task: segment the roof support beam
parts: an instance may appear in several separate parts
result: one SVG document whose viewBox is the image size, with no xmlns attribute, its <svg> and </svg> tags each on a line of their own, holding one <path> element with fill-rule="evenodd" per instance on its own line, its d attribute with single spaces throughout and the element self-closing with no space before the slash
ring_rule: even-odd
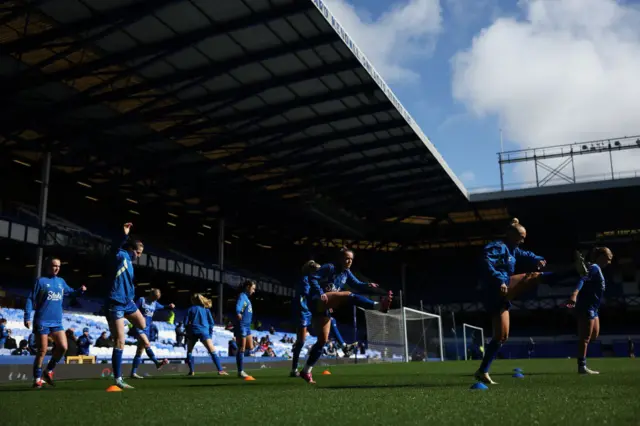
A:
<svg viewBox="0 0 640 426">
<path fill-rule="evenodd" d="M 351 198 L 356 200 L 379 197 L 382 199 L 387 199 L 387 194 L 392 193 L 396 193 L 403 194 L 414 189 L 423 189 L 428 185 L 448 186 L 447 182 L 440 173 L 434 176 L 422 170 L 410 175 L 404 175 L 399 177 L 382 179 L 363 184 L 355 184 L 351 187 L 346 187 L 343 191 L 341 187 L 336 189 L 338 193 L 348 193 Z M 437 169 L 432 171 L 437 173 Z"/>
<path fill-rule="evenodd" d="M 302 137 L 285 142 L 281 142 L 279 145 L 266 147 L 262 145 L 258 145 L 250 146 L 243 151 L 203 163 L 202 168 L 198 172 L 209 170 L 220 164 L 231 164 L 236 162 L 240 162 L 248 158 L 267 154 L 286 153 L 285 155 L 278 156 L 275 164 L 283 165 L 282 162 L 288 162 L 299 155 L 312 150 L 332 141 L 344 140 L 362 135 L 368 133 L 372 133 L 407 127 L 406 120 L 398 118 L 385 122 L 378 123 L 370 126 L 363 126 L 334 133 L 327 135 L 323 135 L 308 137 Z M 192 167 L 187 167 L 191 169 L 195 171 Z"/>
<path fill-rule="evenodd" d="M 49 30 L 38 33 L 3 44 L 2 50 L 6 53 L 13 53 L 17 54 L 40 49 L 44 47 L 49 43 L 61 38 L 72 37 L 84 32 L 107 25 L 112 25 L 121 20 L 136 16 L 137 20 L 169 4 L 181 0 L 156 0 L 152 2 L 137 2 L 124 6 L 111 9 L 83 20 L 74 21 L 65 25 L 57 26 Z M 31 9 L 35 5 L 25 5 L 22 9 Z M 44 3 L 48 0 L 41 0 L 36 3 Z"/>
<path fill-rule="evenodd" d="M 369 151 L 405 143 L 416 141 L 416 135 L 407 134 L 407 135 L 376 140 L 365 144 L 350 144 L 344 147 L 336 149 L 330 149 L 317 153 L 298 155 L 290 155 L 280 156 L 266 162 L 262 165 L 227 173 L 228 180 L 237 179 L 248 174 L 257 175 L 266 173 L 270 170 L 277 168 L 290 166 L 291 164 L 302 165 L 302 167 L 290 168 L 287 172 L 263 179 L 256 182 L 263 186 L 269 186 L 296 177 L 307 176 L 307 173 L 310 169 L 312 174 L 317 173 L 318 168 L 327 162 L 338 159 L 343 156 L 356 152 L 365 154 Z M 305 140 L 306 145 L 310 140 Z"/>
<path fill-rule="evenodd" d="M 270 194 L 280 197 L 285 194 L 307 190 L 311 190 L 320 193 L 329 192 L 336 188 L 344 185 L 344 182 L 352 182 L 354 185 L 375 175 L 381 174 L 383 175 L 402 171 L 419 169 L 425 173 L 435 170 L 435 166 L 428 166 L 425 164 L 396 164 L 388 166 L 375 167 L 375 169 L 360 172 L 344 174 L 336 171 L 335 166 L 313 169 L 309 173 L 301 174 L 302 181 L 296 184 L 288 186 L 275 190 L 269 191 Z M 385 159 L 393 160 L 400 158 L 407 158 L 410 154 L 405 151 L 401 154 L 397 153 L 389 155 L 385 155 Z M 352 165 L 347 164 L 347 170 L 357 168 Z M 260 185 L 260 181 L 252 183 Z M 370 158 L 366 161 L 371 162 Z"/>
<path fill-rule="evenodd" d="M 116 64 L 123 64 L 134 59 L 156 54 L 160 52 L 171 54 L 202 40 L 213 36 L 231 32 L 300 12 L 310 8 L 311 4 L 307 2 L 293 2 L 280 7 L 275 6 L 263 11 L 218 24 L 213 28 L 208 26 L 183 34 L 173 37 L 169 40 L 162 40 L 151 43 L 139 45 L 123 52 L 113 53 L 96 60 L 53 73 L 41 74 L 35 79 L 32 75 L 30 78 L 20 77 L 9 82 L 8 87 L 2 87 L 3 92 L 14 93 L 28 87 L 36 87 L 48 83 L 75 79 Z M 148 82 L 145 82 L 120 90 L 125 93 L 130 90 L 145 91 L 155 87 L 150 87 Z M 155 8 L 155 1 L 150 3 L 146 2 L 136 4 L 145 6 L 149 12 L 149 4 L 154 6 L 151 10 Z M 197 76 L 184 71 L 184 73 L 176 73 L 185 76 L 181 81 L 188 79 L 187 75 Z M 71 28 L 77 33 L 74 25 L 70 24 Z M 124 78 L 123 72 L 118 78 Z M 211 68 L 211 63 L 206 65 Z M 172 77 L 176 74 L 172 74 L 168 77 Z"/>
</svg>

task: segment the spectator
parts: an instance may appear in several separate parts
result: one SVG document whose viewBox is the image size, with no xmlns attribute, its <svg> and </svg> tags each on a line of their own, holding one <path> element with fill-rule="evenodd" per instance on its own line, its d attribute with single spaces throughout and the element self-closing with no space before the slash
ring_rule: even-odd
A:
<svg viewBox="0 0 640 426">
<path fill-rule="evenodd" d="M 631 337 L 628 337 L 628 353 L 630 358 L 635 358 L 635 348 L 633 340 L 632 341 Z"/>
<path fill-rule="evenodd" d="M 0 349 L 3 349 L 5 346 L 6 340 L 8 336 L 8 333 L 6 328 L 6 324 L 7 322 L 5 318 L 0 318 Z"/>
<path fill-rule="evenodd" d="M 186 333 L 185 329 L 182 323 L 178 321 L 176 328 L 175 327 L 176 339 L 176 346 L 179 347 L 185 347 L 185 343 Z"/>
<path fill-rule="evenodd" d="M 22 340 L 19 347 L 11 352 L 11 355 L 21 356 L 25 356 L 30 355 L 28 348 L 27 350 L 28 344 L 27 340 Z"/>
<path fill-rule="evenodd" d="M 276 357 L 276 355 L 272 347 L 268 347 L 264 353 L 263 353 L 262 357 Z"/>
<path fill-rule="evenodd" d="M 108 348 L 113 347 L 113 345 L 109 338 L 107 336 L 107 332 L 102 332 L 100 336 L 97 340 L 95 346 L 95 347 L 100 348 Z"/>
<path fill-rule="evenodd" d="M 89 334 L 89 328 L 84 328 L 83 333 L 77 340 L 77 354 L 87 356 L 90 354 L 90 346 L 94 343 L 93 340 Z"/>
<path fill-rule="evenodd" d="M 333 342 L 330 342 L 326 344 L 323 350 L 325 356 L 330 357 L 336 357 L 337 355 L 337 350 Z"/>
<path fill-rule="evenodd" d="M 424 361 L 425 359 L 425 352 L 419 349 L 415 349 L 413 353 L 412 354 L 412 361 Z"/>
<path fill-rule="evenodd" d="M 274 327 L 272 326 L 270 326 L 269 331 L 270 334 L 273 335 L 274 335 L 276 331 Z"/>
<path fill-rule="evenodd" d="M 65 332 L 67 338 L 67 342 L 68 348 L 66 354 L 69 355 L 77 355 L 78 353 L 77 339 L 76 339 L 73 328 L 68 328 Z M 52 339 L 49 341 L 52 342 Z"/>
<path fill-rule="evenodd" d="M 16 340 L 12 337 L 12 330 L 8 329 L 6 332 L 7 336 L 4 346 L 5 349 L 13 350 L 11 349 L 17 349 L 17 344 Z"/>
<path fill-rule="evenodd" d="M 535 351 L 535 343 L 532 337 L 530 337 L 530 340 L 528 346 L 528 357 L 531 359 Z"/>
</svg>

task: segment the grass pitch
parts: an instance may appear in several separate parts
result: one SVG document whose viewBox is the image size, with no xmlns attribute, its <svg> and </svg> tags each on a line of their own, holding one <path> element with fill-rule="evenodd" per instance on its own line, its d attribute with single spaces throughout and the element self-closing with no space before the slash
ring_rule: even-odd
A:
<svg viewBox="0 0 640 426">
<path fill-rule="evenodd" d="M 56 388 L 31 390 L 29 381 L 0 387 L 0 425 L 26 425 L 170 425 L 181 426 L 193 424 L 246 425 L 326 425 L 330 424 L 359 425 L 479 425 L 576 425 L 585 424 L 636 425 L 640 423 L 640 359 L 591 359 L 588 366 L 602 372 L 600 376 L 578 376 L 575 360 L 561 359 L 495 361 L 492 376 L 499 384 L 485 391 L 469 390 L 478 361 L 461 362 L 364 365 L 331 367 L 332 375 L 320 375 L 325 368 L 318 365 L 314 370 L 315 386 L 304 383 L 300 378 L 288 378 L 288 371 L 281 369 L 248 370 L 257 380 L 246 383 L 232 375 L 228 377 L 206 374 L 190 377 L 152 377 L 130 382 L 137 389 L 118 393 L 105 393 L 112 380 L 58 381 Z M 511 378 L 512 370 L 517 367 L 523 368 L 525 379 Z"/>
</svg>

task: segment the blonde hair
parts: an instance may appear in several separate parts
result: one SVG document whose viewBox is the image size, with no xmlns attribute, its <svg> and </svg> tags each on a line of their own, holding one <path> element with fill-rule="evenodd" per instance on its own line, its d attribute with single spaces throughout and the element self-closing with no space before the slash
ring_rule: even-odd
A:
<svg viewBox="0 0 640 426">
<path fill-rule="evenodd" d="M 590 258 L 592 262 L 596 262 L 598 258 L 602 255 L 606 255 L 609 254 L 613 257 L 613 254 L 611 250 L 607 247 L 597 247 L 593 248 L 590 254 Z"/>
<path fill-rule="evenodd" d="M 513 218 L 510 223 L 508 229 L 510 231 L 515 231 L 520 232 L 521 230 L 525 230 L 524 226 L 521 224 L 518 218 Z"/>
<path fill-rule="evenodd" d="M 192 295 L 191 300 L 192 304 L 195 305 L 203 306 L 204 308 L 209 309 L 212 307 L 212 301 L 201 294 L 200 293 L 196 293 Z"/>
<path fill-rule="evenodd" d="M 303 265 L 302 270 L 302 274 L 304 275 L 308 275 L 314 272 L 315 272 L 321 268 L 321 265 L 317 263 L 313 260 L 309 260 Z"/>
</svg>

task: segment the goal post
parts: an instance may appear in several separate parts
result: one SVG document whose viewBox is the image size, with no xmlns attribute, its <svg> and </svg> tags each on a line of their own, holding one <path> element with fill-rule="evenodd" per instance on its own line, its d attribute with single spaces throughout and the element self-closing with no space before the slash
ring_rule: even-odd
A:
<svg viewBox="0 0 640 426">
<path fill-rule="evenodd" d="M 474 326 L 469 324 L 463 323 L 463 335 L 464 355 L 464 359 L 468 361 L 468 349 L 475 343 L 481 348 L 484 348 L 485 341 L 484 332 L 481 327 Z M 478 342 L 476 334 L 479 330 L 480 337 L 479 344 Z M 470 343 L 468 340 L 469 337 Z M 481 353 L 483 350 L 481 349 Z M 471 345 L 468 344 L 471 343 Z"/>
<path fill-rule="evenodd" d="M 399 309 L 391 309 L 387 313 L 359 308 L 363 313 L 365 317 L 368 349 L 371 357 L 382 361 L 400 362 L 419 361 L 444 361 L 444 352 L 441 316 L 410 308 L 403 307 Z"/>
</svg>

